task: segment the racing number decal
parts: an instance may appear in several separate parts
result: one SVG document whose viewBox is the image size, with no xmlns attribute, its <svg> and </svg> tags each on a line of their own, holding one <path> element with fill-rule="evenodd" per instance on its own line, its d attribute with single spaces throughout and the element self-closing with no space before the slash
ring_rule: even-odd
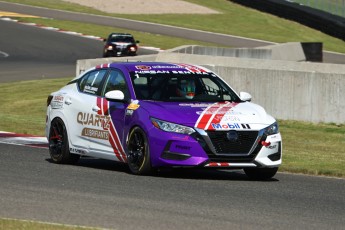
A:
<svg viewBox="0 0 345 230">
<path fill-rule="evenodd" d="M 127 162 L 126 154 L 125 153 L 123 147 L 120 142 L 118 134 L 116 130 L 113 122 L 112 119 L 110 119 L 109 124 L 109 141 L 117 158 L 122 162 Z M 105 98 L 97 97 L 97 105 L 100 109 L 98 112 L 99 115 L 109 115 L 109 103 Z"/>
</svg>

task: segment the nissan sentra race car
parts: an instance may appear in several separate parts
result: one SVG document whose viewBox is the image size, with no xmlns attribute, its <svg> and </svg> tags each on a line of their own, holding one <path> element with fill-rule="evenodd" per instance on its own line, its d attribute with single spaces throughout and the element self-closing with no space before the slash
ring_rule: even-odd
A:
<svg viewBox="0 0 345 230">
<path fill-rule="evenodd" d="M 50 95 L 47 100 L 46 136 L 49 143 L 49 150 L 52 162 L 75 164 L 81 156 L 88 156 L 127 163 L 133 174 L 149 174 L 155 169 L 163 167 L 192 167 L 222 169 L 226 168 L 243 169 L 247 176 L 256 179 L 268 179 L 274 176 L 282 162 L 282 140 L 276 120 L 265 112 L 263 108 L 251 102 L 250 94 L 243 92 L 238 94 L 223 80 L 213 72 L 203 67 L 186 64 L 147 62 L 127 62 L 98 65 L 72 80 L 64 87 Z"/>
</svg>

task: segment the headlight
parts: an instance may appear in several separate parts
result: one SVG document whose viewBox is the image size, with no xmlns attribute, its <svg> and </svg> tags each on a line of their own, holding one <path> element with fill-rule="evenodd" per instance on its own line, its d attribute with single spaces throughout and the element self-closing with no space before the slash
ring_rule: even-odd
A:
<svg viewBox="0 0 345 230">
<path fill-rule="evenodd" d="M 267 135 L 271 135 L 279 133 L 279 127 L 277 122 L 274 123 L 266 128 L 265 129 L 265 134 Z"/>
<path fill-rule="evenodd" d="M 185 126 L 168 122 L 159 120 L 154 118 L 150 118 L 152 123 L 155 127 L 167 132 L 174 132 L 183 134 L 187 134 L 189 135 L 195 132 L 196 131 L 192 128 Z"/>
<path fill-rule="evenodd" d="M 113 46 L 111 45 L 109 45 L 105 47 L 107 48 L 105 49 L 109 50 L 113 50 Z"/>
</svg>

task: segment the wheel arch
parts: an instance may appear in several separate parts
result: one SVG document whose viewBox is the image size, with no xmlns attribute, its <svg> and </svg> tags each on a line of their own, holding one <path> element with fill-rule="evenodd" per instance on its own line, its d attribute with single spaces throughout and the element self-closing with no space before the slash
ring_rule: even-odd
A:
<svg viewBox="0 0 345 230">
<path fill-rule="evenodd" d="M 137 124 L 133 124 L 128 130 L 128 131 L 125 137 L 125 148 L 127 152 L 127 146 L 129 138 L 130 135 L 134 128 L 135 129 L 137 127 L 144 131 L 144 132 L 147 138 L 148 134 L 147 136 L 147 130 L 144 129 L 141 125 Z"/>
<path fill-rule="evenodd" d="M 152 160 L 150 152 L 150 146 L 149 139 L 147 131 L 140 126 L 138 125 L 133 125 L 128 133 L 128 135 L 126 143 L 126 150 L 128 154 L 128 162 L 127 162 L 130 169 L 134 174 L 141 175 L 151 174 L 153 172 L 152 169 Z M 140 135 L 142 136 L 144 142 L 138 141 L 138 142 L 135 140 L 141 140 Z M 139 138 L 134 135 L 134 133 L 143 133 L 139 134 Z M 146 146 L 147 147 L 143 147 L 144 151 L 142 151 L 142 146 Z M 133 139 L 132 138 L 131 134 L 133 134 L 134 139 Z M 141 142 L 146 144 L 137 144 Z M 138 164 L 139 161 L 139 166 Z"/>
</svg>

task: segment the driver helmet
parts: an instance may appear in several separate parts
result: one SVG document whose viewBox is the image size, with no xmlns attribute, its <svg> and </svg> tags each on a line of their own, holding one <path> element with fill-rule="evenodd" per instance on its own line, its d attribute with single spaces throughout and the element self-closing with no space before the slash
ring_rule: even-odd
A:
<svg viewBox="0 0 345 230">
<path fill-rule="evenodd" d="M 195 83 L 193 79 L 182 79 L 181 81 L 180 79 L 178 86 L 177 93 L 180 97 L 184 97 L 188 99 L 193 99 L 195 95 Z"/>
</svg>

